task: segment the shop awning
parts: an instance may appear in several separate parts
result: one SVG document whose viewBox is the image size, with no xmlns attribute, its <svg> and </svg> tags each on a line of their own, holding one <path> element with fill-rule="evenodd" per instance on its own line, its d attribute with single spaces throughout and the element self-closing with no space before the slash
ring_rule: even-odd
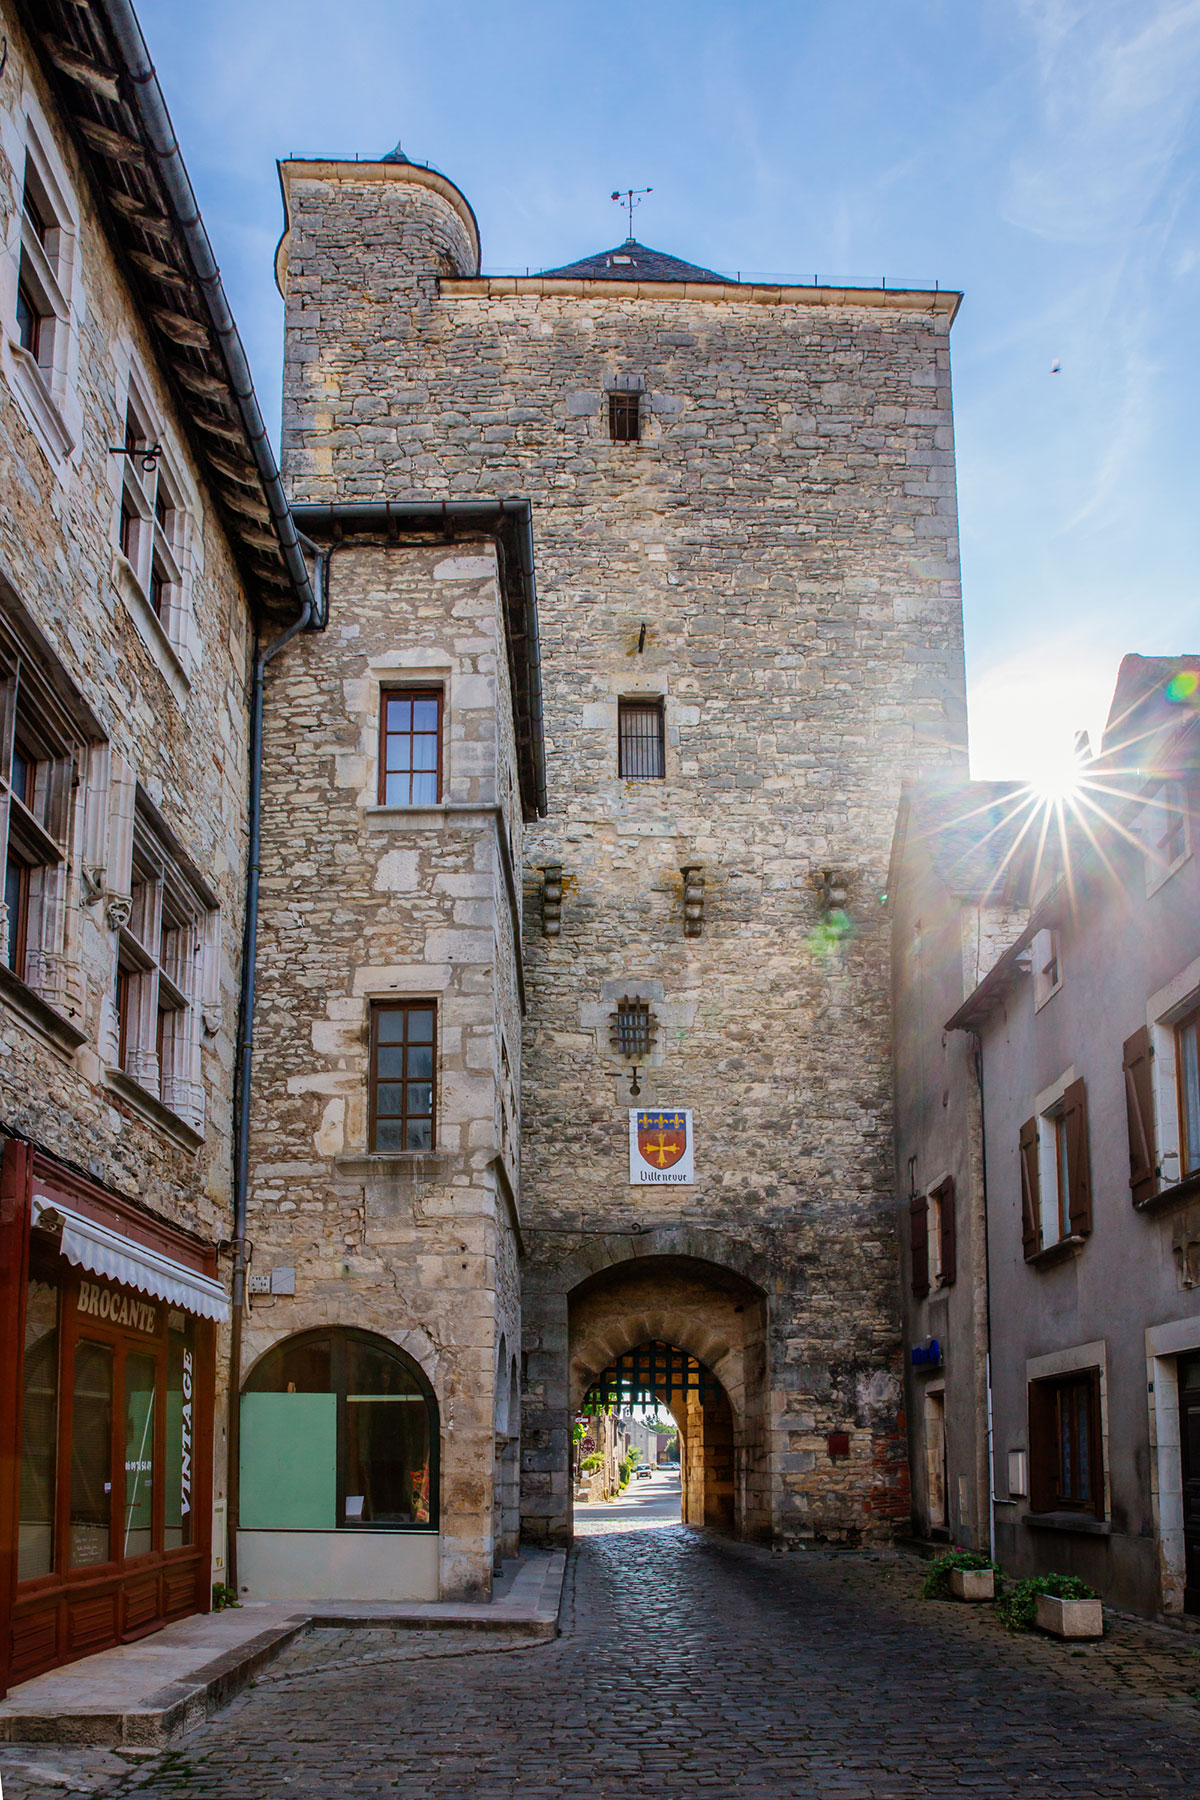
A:
<svg viewBox="0 0 1200 1800">
<path fill-rule="evenodd" d="M 229 1298 L 219 1283 L 166 1256 L 134 1242 L 44 1196 L 33 1195 L 33 1224 L 38 1226 L 48 1214 L 62 1220 L 61 1252 L 69 1261 L 88 1270 L 151 1295 L 199 1316 L 225 1322 L 230 1316 Z"/>
</svg>

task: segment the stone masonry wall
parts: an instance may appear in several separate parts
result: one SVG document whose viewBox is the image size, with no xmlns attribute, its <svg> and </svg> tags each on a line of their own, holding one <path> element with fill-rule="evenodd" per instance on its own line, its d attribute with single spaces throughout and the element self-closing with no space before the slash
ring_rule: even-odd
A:
<svg viewBox="0 0 1200 1800">
<path fill-rule="evenodd" d="M 438 1396 L 442 1433 L 442 1592 L 458 1597 L 487 1591 L 491 1573 L 495 1382 L 498 1338 L 519 1342 L 520 1324 L 506 1188 L 516 1190 L 517 1163 L 506 1166 L 501 1138 L 501 1033 L 517 1081 L 521 1038 L 510 913 L 496 833 L 511 828 L 520 855 L 519 819 L 498 820 L 495 809 L 510 787 L 512 728 L 498 723 L 498 702 L 508 692 L 495 552 L 487 542 L 342 547 L 333 554 L 328 632 L 298 641 L 272 666 L 266 699 L 262 899 L 249 1229 L 257 1268 L 295 1267 L 295 1297 L 256 1298 L 247 1338 L 247 1365 L 280 1337 L 330 1321 L 380 1332 L 405 1348 L 424 1369 Z M 370 999 L 427 996 L 439 1003 L 435 1152 L 375 1156 L 367 1143 Z M 443 804 L 410 809 L 378 805 L 379 688 L 407 681 L 444 687 Z"/>
<path fill-rule="evenodd" d="M 428 196 L 341 165 L 337 179 L 291 182 L 284 455 L 294 493 L 304 499 L 523 494 L 534 502 L 551 810 L 527 841 L 526 879 L 530 1001 L 524 1072 L 527 1528 L 555 1536 L 568 1529 L 565 1309 L 581 1233 L 612 1263 L 682 1233 L 741 1248 L 768 1292 L 773 1530 L 782 1539 L 874 1536 L 905 1513 L 896 1247 L 892 1223 L 887 932 L 881 905 L 898 784 L 915 767 L 964 757 L 965 733 L 946 296 L 863 299 L 791 291 L 770 301 L 591 285 L 556 294 L 529 283 L 444 280 L 439 298 L 427 286 L 439 250 L 431 234 L 422 265 L 411 227 L 430 221 Z M 694 1108 L 697 1180 L 692 1189 L 630 1189 L 627 1172 L 628 1077 L 609 1059 L 608 1014 L 629 991 L 650 998 L 661 1024 L 642 1102 Z M 617 777 L 617 701 L 635 695 L 663 697 L 667 740 L 665 781 L 625 782 Z M 643 389 L 644 441 L 610 442 L 605 391 L 616 381 Z M 538 867 L 561 861 L 567 881 L 561 938 L 541 938 Z M 849 878 L 849 935 L 824 933 L 815 882 L 827 868 Z M 683 938 L 680 866 L 699 862 L 707 879 L 703 937 Z M 827 1436 L 845 1430 L 851 1454 L 832 1459 Z M 340 260 L 353 239 L 353 281 Z"/>
<path fill-rule="evenodd" d="M 124 758 L 220 901 L 220 925 L 200 1047 L 205 1122 L 202 1146 L 194 1150 L 152 1106 L 138 1106 L 107 1082 L 105 1064 L 117 941 L 100 902 L 89 903 L 80 875 L 81 861 L 105 865 L 104 791 L 88 787 L 98 768 L 83 768 L 73 796 L 64 934 L 65 992 L 85 1041 L 73 1054 L 36 1026 L 10 995 L 0 999 L 0 1123 L 163 1218 L 213 1241 L 229 1236 L 232 1082 L 244 887 L 248 672 L 251 637 L 247 600 L 222 529 L 211 508 L 73 151 L 19 24 L 4 8 L 7 60 L 0 78 L 0 297 L 7 331 L 14 316 L 27 109 L 31 106 L 78 214 L 73 253 L 71 366 L 62 408 L 73 446 L 61 459 L 52 459 L 17 401 L 10 344 L 0 374 L 0 577 L 5 617 L 43 637 L 65 681 L 91 710 L 114 756 Z M 116 551 L 121 462 L 108 448 L 123 441 L 130 364 L 136 364 L 191 511 L 192 622 L 184 658 L 172 657 L 147 625 Z M 219 1408 L 227 1356 L 218 1346 Z M 220 1448 L 215 1463 L 218 1494 L 224 1485 Z"/>
</svg>

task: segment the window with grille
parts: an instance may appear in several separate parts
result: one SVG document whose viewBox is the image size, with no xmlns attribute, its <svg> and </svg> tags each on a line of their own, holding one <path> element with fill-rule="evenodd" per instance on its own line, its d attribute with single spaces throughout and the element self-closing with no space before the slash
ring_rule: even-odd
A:
<svg viewBox="0 0 1200 1800">
<path fill-rule="evenodd" d="M 379 803 L 391 806 L 435 805 L 441 798 L 443 696 L 440 689 L 385 689 L 381 695 Z"/>
<path fill-rule="evenodd" d="M 627 780 L 648 780 L 663 779 L 665 775 L 665 739 L 663 703 L 660 698 L 648 699 L 620 700 L 618 710 L 618 752 L 619 774 Z"/>
<path fill-rule="evenodd" d="M 645 1061 L 650 1055 L 656 1034 L 656 1023 L 647 1001 L 629 998 L 620 999 L 610 1021 L 610 1032 L 612 1044 L 618 1055 L 635 1063 Z"/>
<path fill-rule="evenodd" d="M 640 438 L 640 394 L 636 392 L 621 391 L 609 393 L 609 423 L 611 439 L 616 442 L 637 442 Z"/>
<path fill-rule="evenodd" d="M 371 1010 L 370 1093 L 370 1147 L 376 1153 L 432 1150 L 435 1142 L 435 1071 L 436 1003 L 430 999 L 408 1002 L 374 1004 Z"/>
</svg>

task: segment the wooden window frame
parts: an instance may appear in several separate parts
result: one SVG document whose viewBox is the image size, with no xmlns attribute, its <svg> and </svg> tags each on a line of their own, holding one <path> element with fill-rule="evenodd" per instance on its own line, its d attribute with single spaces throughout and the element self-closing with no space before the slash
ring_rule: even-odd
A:
<svg viewBox="0 0 1200 1800">
<path fill-rule="evenodd" d="M 379 705 L 377 802 L 384 806 L 418 807 L 431 803 L 410 801 L 400 802 L 387 800 L 387 751 L 390 738 L 412 738 L 417 735 L 411 729 L 407 732 L 389 732 L 387 722 L 389 700 L 425 701 L 434 700 L 437 706 L 436 800 L 431 804 L 441 804 L 443 799 L 443 778 L 445 723 L 445 690 L 441 685 L 396 683 L 381 687 Z M 393 773 L 408 773 L 410 796 L 412 774 L 429 772 L 412 770 L 411 761 L 409 771 L 393 771 Z"/>
<path fill-rule="evenodd" d="M 1150 1028 L 1143 1026 L 1124 1042 L 1122 1063 L 1125 1082 L 1130 1169 L 1129 1182 L 1132 1203 L 1136 1207 L 1144 1206 L 1160 1192 L 1161 1178 L 1158 1164 L 1157 1133 L 1153 1065 L 1153 1043 Z"/>
<path fill-rule="evenodd" d="M 1069 1083 L 1046 1111 L 1027 1120 L 1020 1129 L 1019 1142 L 1023 1252 L 1027 1262 L 1087 1237 L 1092 1232 L 1092 1215 L 1086 1089 L 1083 1078 Z M 1056 1235 L 1048 1239 L 1046 1228 L 1046 1207 L 1054 1206 Z"/>
<path fill-rule="evenodd" d="M 191 601 L 189 542 L 193 522 L 182 484 L 164 443 L 164 432 L 135 369 L 131 371 L 126 397 L 121 495 L 116 529 L 117 545 L 131 571 L 140 594 L 160 624 L 175 655 L 183 656 L 188 635 Z"/>
<path fill-rule="evenodd" d="M 1104 1520 L 1104 1469 L 1100 1369 L 1091 1367 L 1033 1381 L 1028 1384 L 1030 1463 L 1029 1477 L 1031 1510 L 1036 1514 L 1069 1513 L 1098 1521 Z M 1069 1406 L 1073 1428 L 1082 1420 L 1087 1434 L 1089 1477 L 1087 1495 L 1064 1492 L 1062 1441 L 1064 1403 Z"/>
<path fill-rule="evenodd" d="M 7 872 L 11 862 L 20 870 L 20 901 L 15 933 L 10 922 L 7 967 L 21 981 L 53 1003 L 60 998 L 57 987 L 66 933 L 64 894 L 77 778 L 84 756 L 83 742 L 15 642 L 0 643 L 0 842 Z"/>
<path fill-rule="evenodd" d="M 1200 1005 L 1196 1005 L 1173 1025 L 1172 1029 L 1175 1059 L 1175 1083 L 1178 1129 L 1178 1168 L 1181 1181 L 1200 1173 L 1200 1143 L 1193 1145 L 1189 1143 L 1187 1098 L 1185 1090 L 1185 1072 L 1182 1040 L 1185 1032 L 1191 1029 L 1196 1046 L 1198 1067 L 1200 1067 Z M 1200 1110 L 1200 1091 L 1197 1095 L 1197 1110 Z M 1196 1084 L 1200 1090 L 1200 1075 Z"/>
<path fill-rule="evenodd" d="M 627 781 L 660 781 L 666 779 L 666 743 L 665 698 L 660 695 L 632 696 L 618 698 L 618 777 Z M 657 727 L 656 734 L 644 734 L 638 741 L 646 743 L 654 743 L 658 767 L 650 771 L 634 768 L 629 765 L 639 759 L 631 755 L 634 745 L 634 734 L 625 732 L 626 721 L 639 713 L 654 715 Z"/>
<path fill-rule="evenodd" d="M 640 390 L 617 389 L 608 391 L 610 440 L 617 443 L 635 443 L 641 441 L 642 399 Z"/>
<path fill-rule="evenodd" d="M 368 1152 L 373 1155 L 403 1156 L 432 1155 L 437 1150 L 439 1047 L 439 1005 L 434 997 L 372 1000 L 370 1008 L 368 1081 Z M 381 1081 L 378 1071 L 378 1053 L 380 1048 L 379 1021 L 388 1013 L 404 1015 L 406 1020 L 402 1045 L 404 1050 L 403 1073 L 398 1082 L 403 1088 L 404 1110 L 399 1114 L 382 1115 L 389 1120 L 399 1119 L 406 1143 L 403 1150 L 380 1150 L 377 1146 L 377 1134 L 380 1117 L 378 1109 L 378 1091 Z M 421 1011 L 432 1012 L 431 1100 L 429 1113 L 408 1113 L 408 1086 L 424 1082 L 425 1078 L 408 1075 L 408 1051 L 410 1047 L 407 1023 L 408 1014 Z M 425 1121 L 429 1122 L 429 1143 L 427 1147 L 412 1149 L 407 1147 L 409 1121 Z M 396 1077 L 387 1077 L 388 1085 L 396 1084 Z"/>
</svg>

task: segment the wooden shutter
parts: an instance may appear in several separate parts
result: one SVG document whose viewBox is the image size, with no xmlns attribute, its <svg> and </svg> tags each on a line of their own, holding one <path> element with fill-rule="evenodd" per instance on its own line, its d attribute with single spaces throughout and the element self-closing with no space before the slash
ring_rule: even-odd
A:
<svg viewBox="0 0 1200 1800">
<path fill-rule="evenodd" d="M 1092 1230 L 1092 1214 L 1087 1132 L 1085 1084 L 1081 1078 L 1067 1088 L 1063 1100 L 1063 1116 L 1067 1140 L 1068 1214 L 1070 1232 L 1075 1235 L 1086 1235 Z"/>
<path fill-rule="evenodd" d="M 1037 1253 L 1041 1246 L 1040 1217 L 1040 1187 L 1038 1161 L 1037 1118 L 1030 1118 L 1021 1126 L 1019 1142 L 1021 1181 L 1022 1237 L 1024 1257 L 1028 1259 Z"/>
<path fill-rule="evenodd" d="M 1028 1384 L 1029 1462 L 1029 1505 L 1034 1514 L 1054 1510 L 1058 1487 L 1058 1449 L 1056 1427 L 1056 1391 L 1053 1382 L 1035 1381 Z"/>
<path fill-rule="evenodd" d="M 912 1260 L 912 1292 L 918 1299 L 928 1295 L 930 1289 L 928 1259 L 928 1221 L 927 1202 L 925 1196 L 917 1196 L 910 1201 L 910 1236 Z"/>
<path fill-rule="evenodd" d="M 942 1285 L 949 1285 L 956 1280 L 956 1208 L 954 1180 L 948 1176 L 936 1191 L 938 1202 L 940 1234 L 940 1276 Z"/>
<path fill-rule="evenodd" d="M 1159 1192 L 1153 1098 L 1152 1047 L 1149 1029 L 1143 1026 L 1124 1042 L 1123 1063 L 1125 1080 L 1130 1168 L 1129 1184 L 1133 1203 L 1139 1207 Z"/>
</svg>

